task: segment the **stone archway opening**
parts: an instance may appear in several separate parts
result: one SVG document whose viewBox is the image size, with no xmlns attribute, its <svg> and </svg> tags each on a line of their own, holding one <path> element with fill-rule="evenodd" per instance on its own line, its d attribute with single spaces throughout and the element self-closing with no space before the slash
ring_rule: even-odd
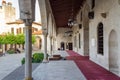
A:
<svg viewBox="0 0 120 80">
<path fill-rule="evenodd" d="M 61 50 L 65 50 L 65 43 L 63 42 L 61 42 Z"/>
<path fill-rule="evenodd" d="M 37 36 L 36 37 L 36 41 L 33 46 L 34 46 L 35 51 L 36 50 L 40 50 L 41 48 L 42 41 L 41 37 Z"/>
<path fill-rule="evenodd" d="M 119 61 L 118 54 L 118 38 L 117 33 L 113 30 L 112 30 L 109 36 L 109 70 L 113 73 L 117 75 L 118 75 L 119 71 L 119 67 L 118 62 Z"/>
</svg>

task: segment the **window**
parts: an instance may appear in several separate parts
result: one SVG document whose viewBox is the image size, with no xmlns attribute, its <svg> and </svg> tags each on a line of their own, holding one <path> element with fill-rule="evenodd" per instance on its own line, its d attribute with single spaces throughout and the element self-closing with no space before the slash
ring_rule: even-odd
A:
<svg viewBox="0 0 120 80">
<path fill-rule="evenodd" d="M 35 30 L 33 26 L 32 28 L 32 32 L 33 34 Z"/>
<path fill-rule="evenodd" d="M 15 34 L 14 33 L 14 28 L 11 28 L 11 33 Z"/>
<path fill-rule="evenodd" d="M 17 33 L 18 35 L 19 33 L 19 29 L 16 29 Z"/>
<path fill-rule="evenodd" d="M 103 23 L 100 22 L 98 25 L 98 30 L 97 28 L 98 34 L 97 32 L 98 38 L 98 54 L 102 54 L 103 55 L 104 54 L 103 50 L 104 52 L 104 48 L 103 44 L 104 46 L 103 38 L 104 40 L 103 31 Z"/>
<path fill-rule="evenodd" d="M 81 48 L 81 37 L 79 32 L 79 48 Z"/>
<path fill-rule="evenodd" d="M 23 33 L 25 33 L 25 26 L 23 29 Z"/>
<path fill-rule="evenodd" d="M 36 28 L 33 29 L 36 31 L 38 31 L 38 29 Z"/>
<path fill-rule="evenodd" d="M 22 30 L 23 29 L 19 28 L 19 34 L 22 33 Z"/>
<path fill-rule="evenodd" d="M 92 4 L 91 8 L 93 9 L 95 6 L 95 0 L 92 0 Z"/>
</svg>

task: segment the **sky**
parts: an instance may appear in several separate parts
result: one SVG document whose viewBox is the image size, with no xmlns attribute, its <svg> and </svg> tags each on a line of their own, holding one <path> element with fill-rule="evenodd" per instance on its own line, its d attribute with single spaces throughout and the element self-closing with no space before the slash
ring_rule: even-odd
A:
<svg viewBox="0 0 120 80">
<path fill-rule="evenodd" d="M 14 8 L 15 6 L 16 9 L 16 19 L 19 19 L 19 9 L 18 0 L 5 0 L 8 4 L 8 2 L 12 2 Z M 35 21 L 38 21 L 36 22 L 41 21 L 40 16 L 40 11 L 38 3 L 38 0 L 36 0 L 36 9 L 35 13 L 36 17 L 35 15 Z M 0 0 L 0 3 L 3 1 L 1 0 Z M 1 4 L 0 4 L 0 5 L 1 5 Z"/>
</svg>

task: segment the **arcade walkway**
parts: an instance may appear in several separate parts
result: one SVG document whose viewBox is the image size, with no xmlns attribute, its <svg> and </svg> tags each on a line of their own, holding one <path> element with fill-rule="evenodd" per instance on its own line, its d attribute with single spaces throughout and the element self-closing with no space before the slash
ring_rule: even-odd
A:
<svg viewBox="0 0 120 80">
<path fill-rule="evenodd" d="M 36 67 L 34 67 L 32 74 L 32 75 L 34 79 L 35 80 L 120 80 L 120 78 L 108 71 L 104 69 L 98 65 L 89 60 L 89 57 L 85 57 L 78 54 L 72 51 L 57 51 L 54 53 L 60 54 L 64 57 L 66 56 L 67 60 L 53 61 L 48 62 L 50 63 L 45 63 L 37 64 Z M 16 69 L 18 70 L 14 69 L 12 73 L 8 73 L 10 74 L 8 75 L 3 76 L 5 77 L 4 79 L 0 79 L 1 80 L 23 80 L 24 76 L 24 67 L 23 66 L 19 67 Z M 2 66 L 0 70 L 2 70 L 3 67 L 5 70 L 5 67 L 6 67 L 6 71 L 9 66 L 3 66 Z M 14 62 L 17 62 L 12 59 L 13 61 L 11 62 L 12 65 L 12 62 L 13 62 L 13 65 L 15 65 Z M 9 59 L 9 56 L 5 56 L 6 58 L 8 57 Z M 15 57 L 11 57 L 16 59 L 16 55 Z M 5 72 L 9 72 L 9 69 L 8 71 Z M 1 71 L 0 72 L 2 73 Z"/>
</svg>

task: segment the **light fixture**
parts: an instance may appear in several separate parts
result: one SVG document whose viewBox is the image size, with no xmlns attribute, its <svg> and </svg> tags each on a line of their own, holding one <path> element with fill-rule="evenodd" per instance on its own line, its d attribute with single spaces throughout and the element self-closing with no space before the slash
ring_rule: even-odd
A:
<svg viewBox="0 0 120 80">
<path fill-rule="evenodd" d="M 89 19 L 94 19 L 94 11 L 90 11 L 88 14 Z"/>
<path fill-rule="evenodd" d="M 72 19 L 68 19 L 68 26 L 72 27 L 74 24 L 74 20 Z"/>
<path fill-rule="evenodd" d="M 67 31 L 64 33 L 64 37 L 71 37 L 73 32 L 74 31 Z"/>
<path fill-rule="evenodd" d="M 76 20 L 74 18 L 74 0 L 72 0 L 72 4 L 70 17 L 68 20 L 68 26 L 71 27 L 75 24 Z"/>
<path fill-rule="evenodd" d="M 107 17 L 107 13 L 101 13 L 101 15 L 104 19 L 105 18 Z"/>
</svg>

